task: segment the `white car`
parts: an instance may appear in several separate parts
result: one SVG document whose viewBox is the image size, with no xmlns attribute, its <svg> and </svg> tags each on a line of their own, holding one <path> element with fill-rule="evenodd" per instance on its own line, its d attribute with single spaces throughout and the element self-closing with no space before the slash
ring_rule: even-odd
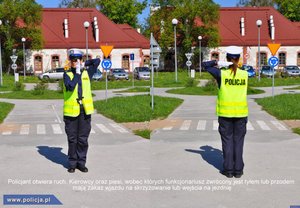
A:
<svg viewBox="0 0 300 208">
<path fill-rule="evenodd" d="M 56 80 L 63 79 L 64 69 L 65 68 L 55 68 L 57 69 L 52 69 L 43 73 L 38 76 L 40 80 L 41 79 L 45 79 L 50 80 L 48 79 Z"/>
</svg>

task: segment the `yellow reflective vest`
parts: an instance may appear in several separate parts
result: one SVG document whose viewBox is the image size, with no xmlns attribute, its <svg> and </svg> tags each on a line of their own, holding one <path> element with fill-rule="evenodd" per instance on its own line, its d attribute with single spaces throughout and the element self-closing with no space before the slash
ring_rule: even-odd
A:
<svg viewBox="0 0 300 208">
<path fill-rule="evenodd" d="M 77 117 L 80 113 L 80 105 L 77 100 L 78 98 L 78 84 L 76 84 L 75 89 L 72 91 L 67 91 L 65 85 L 64 88 L 64 109 L 63 107 L 64 116 Z M 91 85 L 89 76 L 86 70 L 85 69 L 82 73 L 81 77 L 82 85 L 82 103 L 86 114 L 89 115 L 93 113 L 94 111 L 93 101 L 92 96 L 91 89 Z M 69 76 L 71 80 L 74 78 L 74 74 L 70 71 L 65 73 Z"/>
<path fill-rule="evenodd" d="M 218 93 L 218 97 L 216 109 L 217 115 L 223 117 L 248 117 L 247 93 L 248 79 L 248 75 L 247 71 L 242 70 L 238 68 L 235 77 L 232 71 L 228 69 L 226 70 L 221 70 L 221 83 L 220 88 Z"/>
</svg>

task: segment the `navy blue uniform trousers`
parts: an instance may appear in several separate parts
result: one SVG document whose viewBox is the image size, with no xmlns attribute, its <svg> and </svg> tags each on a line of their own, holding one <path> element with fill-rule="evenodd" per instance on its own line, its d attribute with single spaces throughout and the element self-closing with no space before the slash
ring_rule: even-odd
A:
<svg viewBox="0 0 300 208">
<path fill-rule="evenodd" d="M 75 117 L 64 116 L 65 128 L 66 133 L 68 138 L 68 156 L 69 164 L 70 168 L 83 167 L 85 167 L 86 160 L 87 156 L 88 146 L 88 139 L 91 129 L 91 115 L 86 115 L 83 108 L 83 105 L 80 105 L 80 112 L 79 116 Z"/>
<path fill-rule="evenodd" d="M 247 117 L 241 118 L 232 118 L 220 117 L 218 118 L 219 126 L 219 132 L 221 136 L 222 143 L 223 157 L 224 160 L 223 165 L 224 171 L 228 172 L 229 173 L 242 173 L 243 171 L 244 166 L 243 157 L 243 152 L 244 140 L 246 132 Z"/>
</svg>

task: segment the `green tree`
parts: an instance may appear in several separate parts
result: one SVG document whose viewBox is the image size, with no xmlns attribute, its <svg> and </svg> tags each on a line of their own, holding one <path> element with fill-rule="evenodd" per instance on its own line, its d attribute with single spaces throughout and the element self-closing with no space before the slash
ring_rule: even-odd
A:
<svg viewBox="0 0 300 208">
<path fill-rule="evenodd" d="M 282 14 L 287 18 L 290 20 L 295 22 L 300 21 L 300 0 L 275 0 L 276 4 L 277 2 L 278 11 Z"/>
<path fill-rule="evenodd" d="M 76 8 L 91 8 L 96 7 L 96 1 L 94 0 L 62 0 L 60 4 L 59 3 L 59 7 Z"/>
<path fill-rule="evenodd" d="M 135 28 L 137 28 L 138 24 L 138 14 L 141 14 L 144 9 L 146 8 L 147 4 L 147 0 L 144 0 L 140 2 L 136 0 L 121 0 L 123 1 L 117 0 L 62 0 L 61 4 L 59 5 L 62 7 L 74 8 L 78 7 L 82 8 L 87 7 L 94 7 L 98 8 L 101 12 L 114 22 L 118 24 L 122 24 L 126 23 L 130 25 Z"/>
<path fill-rule="evenodd" d="M 22 37 L 26 37 L 26 49 L 32 49 L 37 50 L 42 48 L 42 35 L 40 26 L 41 22 L 41 5 L 37 4 L 34 0 L 2 0 L 0 3 L 0 20 L 2 21 L 2 25 L 0 27 L 1 44 L 3 48 L 3 66 L 4 71 L 8 71 L 10 67 L 11 62 L 10 57 L 14 48 L 16 50 L 18 57 L 23 57 L 22 43 L 21 41 Z M 24 64 L 23 63 L 21 58 L 18 59 L 18 65 Z"/>
<path fill-rule="evenodd" d="M 237 6 L 254 6 L 258 7 L 267 6 L 274 6 L 275 4 L 274 0 L 239 0 L 239 3 L 238 1 Z"/>
<path fill-rule="evenodd" d="M 153 13 L 150 20 L 151 30 L 163 51 L 163 55 L 169 54 L 169 50 L 174 44 L 174 27 L 172 24 L 172 19 L 175 18 L 179 21 L 176 27 L 177 39 L 177 44 L 179 47 L 179 63 L 183 63 L 185 59 L 185 53 L 190 52 L 192 47 L 198 45 L 198 37 L 200 34 L 203 38 L 202 43 L 203 46 L 212 47 L 217 47 L 219 44 L 219 36 L 217 23 L 219 18 L 219 6 L 210 0 L 158 0 L 156 1 L 152 2 L 161 7 Z M 198 46 L 195 52 L 197 52 Z"/>
</svg>

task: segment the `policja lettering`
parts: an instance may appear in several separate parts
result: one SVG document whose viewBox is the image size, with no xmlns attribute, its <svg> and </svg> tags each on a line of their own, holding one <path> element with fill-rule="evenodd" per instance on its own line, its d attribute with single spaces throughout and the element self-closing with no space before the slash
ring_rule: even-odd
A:
<svg viewBox="0 0 300 208">
<path fill-rule="evenodd" d="M 225 85 L 246 85 L 246 83 L 245 79 L 225 79 Z"/>
</svg>

